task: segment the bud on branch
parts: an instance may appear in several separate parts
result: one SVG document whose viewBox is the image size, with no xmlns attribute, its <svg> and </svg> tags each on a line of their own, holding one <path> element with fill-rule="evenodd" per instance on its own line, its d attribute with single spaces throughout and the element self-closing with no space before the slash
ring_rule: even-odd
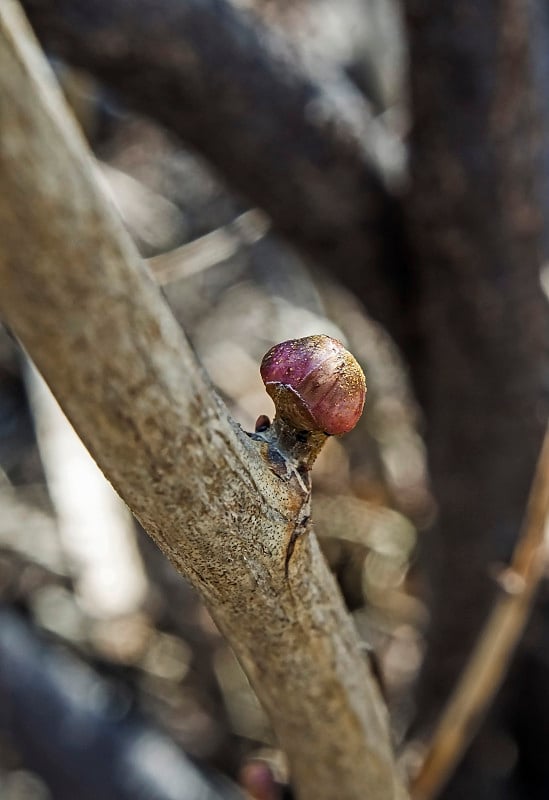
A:
<svg viewBox="0 0 549 800">
<path fill-rule="evenodd" d="M 324 335 L 315 335 L 281 343 L 271 348 L 263 358 L 260 372 L 267 391 L 275 403 L 276 414 L 269 438 L 285 456 L 297 462 L 300 469 L 310 469 L 328 435 L 339 435 L 353 430 L 360 417 L 365 403 L 366 385 L 364 375 L 357 361 L 337 339 Z M 262 416 L 260 428 L 265 429 L 265 422 Z"/>
</svg>

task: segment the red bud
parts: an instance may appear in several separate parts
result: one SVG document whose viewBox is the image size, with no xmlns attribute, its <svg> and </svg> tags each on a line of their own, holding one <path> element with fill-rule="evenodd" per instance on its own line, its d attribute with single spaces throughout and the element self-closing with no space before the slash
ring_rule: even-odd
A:
<svg viewBox="0 0 549 800">
<path fill-rule="evenodd" d="M 311 431 L 322 431 L 327 434 L 336 435 L 345 433 L 353 429 L 361 415 L 365 400 L 366 387 L 364 375 L 357 361 L 338 340 L 325 335 L 316 335 L 288 341 L 276 345 L 264 356 L 261 366 L 261 375 L 267 391 L 275 403 L 277 414 L 299 429 Z"/>
<path fill-rule="evenodd" d="M 266 762 L 259 760 L 252 760 L 243 766 L 240 772 L 240 783 L 250 797 L 256 800 L 278 800 L 281 796 L 280 790 L 275 781 L 272 770 Z"/>
</svg>

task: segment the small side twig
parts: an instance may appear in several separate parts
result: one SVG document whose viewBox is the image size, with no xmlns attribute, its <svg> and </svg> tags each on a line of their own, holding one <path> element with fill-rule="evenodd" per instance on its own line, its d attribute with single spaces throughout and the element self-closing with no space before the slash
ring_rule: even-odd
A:
<svg viewBox="0 0 549 800">
<path fill-rule="evenodd" d="M 252 245 L 268 232 L 270 224 L 266 216 L 254 208 L 240 215 L 230 223 L 182 245 L 171 251 L 148 259 L 148 264 L 157 283 L 162 286 L 189 277 L 219 264 L 235 255 L 241 247 Z"/>
<path fill-rule="evenodd" d="M 411 800 L 429 800 L 436 797 L 449 778 L 475 733 L 504 678 L 512 656 L 528 618 L 536 590 L 547 566 L 544 551 L 546 526 L 549 515 L 549 427 L 544 440 L 533 482 L 523 527 L 509 566 L 500 573 L 499 582 L 502 591 L 479 637 L 477 644 L 434 733 L 421 768 L 411 784 Z"/>
</svg>

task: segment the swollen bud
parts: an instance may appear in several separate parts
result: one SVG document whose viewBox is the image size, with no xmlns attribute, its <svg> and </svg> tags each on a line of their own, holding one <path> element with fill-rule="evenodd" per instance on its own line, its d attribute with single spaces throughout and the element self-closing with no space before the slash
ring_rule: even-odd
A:
<svg viewBox="0 0 549 800">
<path fill-rule="evenodd" d="M 264 357 L 261 366 L 261 375 L 267 391 L 275 403 L 277 416 L 299 430 L 335 435 L 346 433 L 354 428 L 360 417 L 364 406 L 366 390 L 365 377 L 357 361 L 337 339 L 324 335 L 314 335 L 281 343 L 270 349 Z"/>
</svg>

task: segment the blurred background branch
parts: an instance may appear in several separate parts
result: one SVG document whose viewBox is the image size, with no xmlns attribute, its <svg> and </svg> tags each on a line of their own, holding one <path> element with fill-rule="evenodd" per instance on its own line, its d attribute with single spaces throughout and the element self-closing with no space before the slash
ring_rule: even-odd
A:
<svg viewBox="0 0 549 800">
<path fill-rule="evenodd" d="M 239 790 L 221 777 L 198 768 L 165 736 L 145 723 L 131 707 L 131 698 L 121 689 L 103 680 L 86 665 L 60 647 L 47 647 L 24 621 L 4 607 L 0 607 L 0 728 L 7 731 L 25 756 L 26 763 L 43 778 L 56 800 L 95 800 L 100 797 L 106 800 L 131 800 L 155 798 L 159 800 L 237 800 L 242 797 Z M 59 753 L 63 753 L 63 765 L 59 764 Z"/>
<path fill-rule="evenodd" d="M 418 774 L 412 782 L 411 790 L 414 800 L 430 800 L 438 795 L 448 780 L 479 727 L 505 676 L 515 649 L 528 620 L 535 594 L 547 568 L 547 560 L 549 513 L 549 429 L 546 434 L 536 470 L 523 526 L 509 565 L 502 568 L 497 578 L 500 591 L 466 666 L 436 727 L 432 739 L 428 744 L 424 761 Z"/>
<path fill-rule="evenodd" d="M 234 188 L 269 215 L 275 227 L 311 259 L 342 275 L 352 288 L 368 299 L 369 312 L 387 324 L 395 337 L 403 338 L 403 296 L 408 273 L 403 255 L 403 230 L 398 204 L 387 187 L 402 182 L 404 155 L 396 133 L 380 117 L 374 117 L 363 95 L 345 76 L 320 59 L 306 64 L 290 41 L 226 0 L 196 0 L 155 2 L 122 0 L 114 5 L 106 0 L 49 2 L 26 0 L 24 6 L 45 50 L 91 72 L 131 108 L 154 119 L 206 158 Z"/>
</svg>

